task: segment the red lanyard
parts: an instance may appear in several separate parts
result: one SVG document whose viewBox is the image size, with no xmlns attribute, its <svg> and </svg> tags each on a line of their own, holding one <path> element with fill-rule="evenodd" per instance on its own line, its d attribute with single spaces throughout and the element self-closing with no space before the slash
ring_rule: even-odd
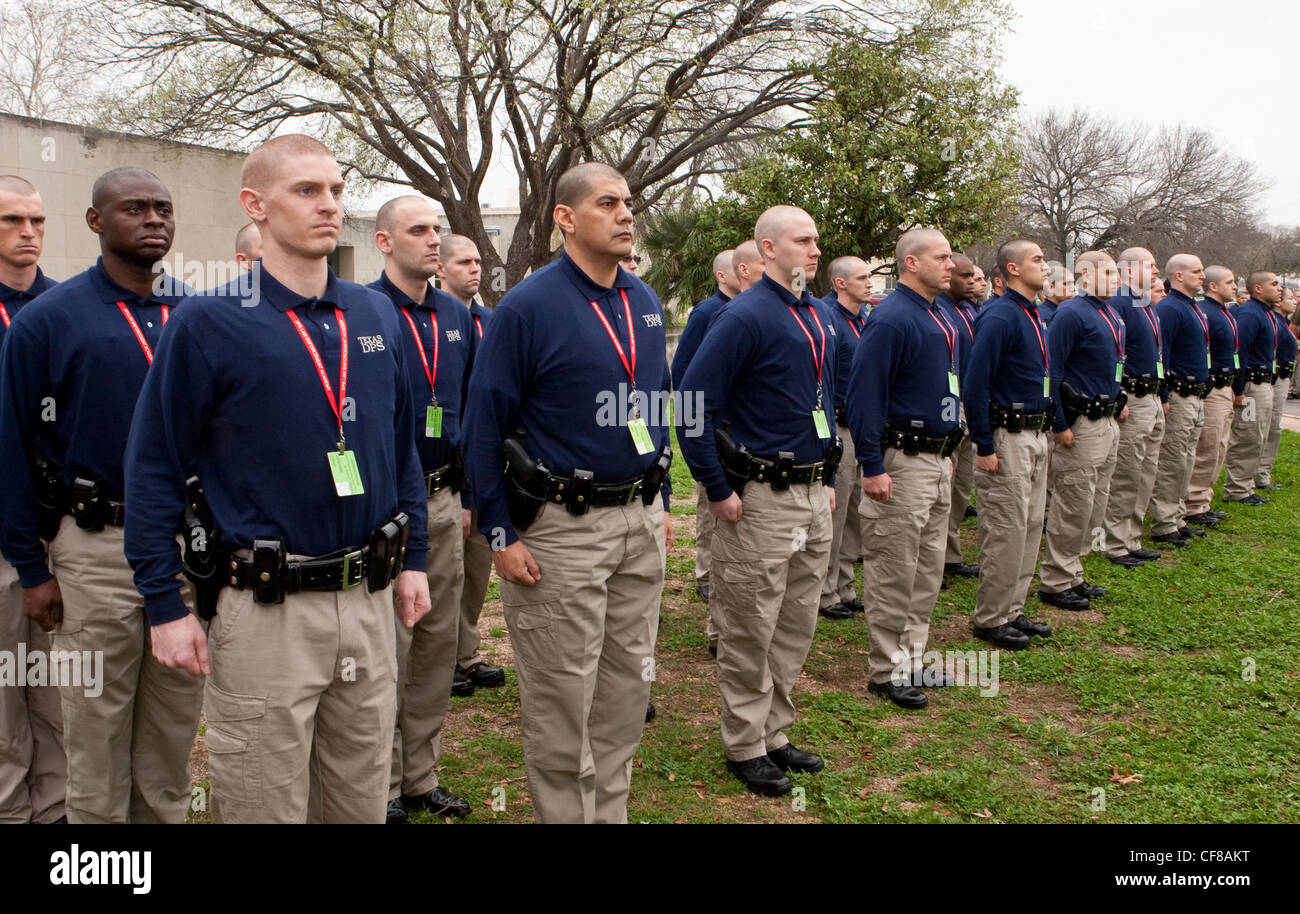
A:
<svg viewBox="0 0 1300 914">
<path fill-rule="evenodd" d="M 1206 319 L 1202 316 L 1198 307 L 1196 306 L 1194 301 L 1188 300 L 1188 306 L 1202 327 L 1208 353 L 1210 350 L 1210 335 Z M 1275 343 L 1276 341 L 1276 327 L 1275 329 Z"/>
<path fill-rule="evenodd" d="M 342 311 L 335 306 L 334 311 L 339 328 L 341 350 L 340 354 L 339 391 L 337 402 L 335 400 L 333 389 L 318 350 L 297 314 L 292 310 L 286 312 L 311 356 L 330 406 L 338 419 L 340 435 L 340 449 L 344 446 L 345 437 L 343 431 L 342 408 L 346 396 L 348 369 L 348 338 L 346 321 Z"/>
<path fill-rule="evenodd" d="M 973 328 L 968 319 L 964 315 L 964 310 L 959 306 L 955 306 L 954 309 L 962 319 L 971 338 L 973 338 Z"/>
<path fill-rule="evenodd" d="M 1049 369 L 1048 354 L 1044 340 L 1039 328 L 1039 323 L 1036 317 L 1026 307 L 1021 306 L 1034 331 L 1042 354 L 1045 375 Z"/>
<path fill-rule="evenodd" d="M 633 389 L 636 387 L 635 372 L 637 357 L 637 348 L 629 301 L 625 291 L 619 289 L 623 301 L 629 337 L 630 355 L 629 359 L 609 321 L 595 301 L 590 302 L 591 306 L 601 321 L 609 336 L 621 361 L 630 376 Z"/>
<path fill-rule="evenodd" d="M 1271 310 L 1267 310 L 1266 313 L 1270 320 L 1270 325 L 1273 331 L 1273 347 L 1275 354 L 1278 347 L 1278 329 L 1277 322 Z"/>
<path fill-rule="evenodd" d="M 401 312 L 409 324 L 430 388 L 432 400 L 436 403 L 435 383 L 438 364 L 439 330 L 436 315 L 432 310 L 430 314 L 434 342 L 433 361 L 432 370 L 428 360 L 414 320 L 409 311 L 403 308 Z"/>
<path fill-rule="evenodd" d="M 1161 361 L 1162 357 L 1162 350 L 1160 336 L 1160 328 L 1158 319 L 1152 318 L 1149 312 L 1155 307 L 1153 306 L 1148 306 L 1137 309 L 1142 312 L 1145 318 L 1152 328 L 1157 352 L 1157 361 Z"/>
<path fill-rule="evenodd" d="M 1232 330 L 1234 337 L 1234 349 L 1239 349 L 1238 327 L 1236 322 L 1225 306 L 1221 310 L 1223 315 L 1227 320 Z"/>
<path fill-rule="evenodd" d="M 821 353 L 819 358 L 817 349 L 810 332 L 798 314 L 793 306 L 787 305 L 788 308 L 808 340 L 817 374 L 817 382 L 820 389 L 825 359 L 826 334 L 819 321 L 814 318 L 814 322 L 819 330 L 821 341 Z"/>
<path fill-rule="evenodd" d="M 482 322 L 480 317 L 474 314 L 473 318 L 477 331 L 479 338 L 482 339 L 483 335 L 483 327 Z"/>
<path fill-rule="evenodd" d="M 854 321 L 850 320 L 849 325 L 855 334 L 855 337 L 860 340 L 861 336 L 861 330 L 859 329 Z M 6 321 L 7 324 L 7 318 Z"/>
<path fill-rule="evenodd" d="M 0 320 L 3 320 L 3 324 L 7 330 L 11 324 L 11 319 L 5 306 L 0 302 Z"/>
<path fill-rule="evenodd" d="M 152 350 L 136 320 L 123 301 L 118 301 L 117 306 L 136 337 L 137 341 L 145 356 L 147 363 L 151 365 L 153 357 Z M 164 327 L 170 314 L 168 305 L 161 305 L 161 321 Z M 5 323 L 8 328 L 9 320 L 5 313 Z"/>
<path fill-rule="evenodd" d="M 944 335 L 945 340 L 950 356 L 950 368 L 955 366 L 955 351 L 954 353 L 957 331 L 948 322 L 946 316 L 936 315 L 936 309 L 932 308 L 927 311 L 940 328 Z"/>
<path fill-rule="evenodd" d="M 1109 328 L 1115 343 L 1119 360 L 1123 362 L 1123 346 L 1121 340 L 1121 336 L 1118 329 L 1111 321 L 1107 313 L 1109 309 L 1104 303 L 1098 312 L 1103 318 Z"/>
</svg>

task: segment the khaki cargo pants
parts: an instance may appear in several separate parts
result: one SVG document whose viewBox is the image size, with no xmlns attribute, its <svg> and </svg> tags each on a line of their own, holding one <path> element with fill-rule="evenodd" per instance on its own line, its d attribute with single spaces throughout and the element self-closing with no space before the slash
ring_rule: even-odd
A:
<svg viewBox="0 0 1300 914">
<path fill-rule="evenodd" d="M 471 511 L 471 533 L 463 542 L 464 581 L 460 603 L 460 619 L 457 640 L 457 665 L 465 669 L 482 660 L 479 650 L 481 637 L 478 625 L 486 595 L 493 565 L 491 548 L 484 536 L 477 530 L 477 511 Z"/>
<path fill-rule="evenodd" d="M 974 463 L 975 449 L 968 434 L 962 441 L 952 456 L 953 466 L 952 490 L 945 559 L 945 564 L 954 564 L 962 562 L 960 529 L 966 510 L 970 505 L 970 497 L 975 475 Z M 963 408 L 962 421 L 965 421 Z"/>
<path fill-rule="evenodd" d="M 593 508 L 577 517 L 555 504 L 546 504 L 528 529 L 518 535 L 540 567 L 541 580 L 531 587 L 501 581 L 502 600 L 513 646 L 520 691 L 525 764 L 535 820 L 540 823 L 625 823 L 632 763 L 640 739 L 654 673 L 654 648 L 664 576 L 665 547 L 663 502 L 657 497 L 653 504 Z"/>
<path fill-rule="evenodd" d="M 856 598 L 855 581 L 855 563 L 861 548 L 861 532 L 858 508 L 861 497 L 861 467 L 857 461 L 851 434 L 846 426 L 838 425 L 837 431 L 843 446 L 843 454 L 836 476 L 836 505 L 832 517 L 832 538 L 827 571 L 821 592 L 820 607 L 824 608 Z"/>
<path fill-rule="evenodd" d="M 870 631 L 869 678 L 872 683 L 902 682 L 920 674 L 932 615 L 942 581 L 952 490 L 950 459 L 926 452 L 911 457 L 892 447 L 885 452 L 884 467 L 892 479 L 892 500 L 882 503 L 863 496 L 859 507 L 864 545 L 864 579 L 870 582 L 864 593 L 866 616 Z"/>
<path fill-rule="evenodd" d="M 181 824 L 191 803 L 190 753 L 196 734 L 205 681 L 182 670 L 166 668 L 152 657 L 150 625 L 124 553 L 123 528 L 109 526 L 96 533 L 79 528 L 71 516 L 65 516 L 48 553 L 62 593 L 65 616 L 50 638 L 54 651 L 74 651 L 98 666 L 94 652 L 102 652 L 102 693 L 83 685 L 59 685 L 67 762 L 67 813 L 70 824 L 122 822 Z M 193 606 L 189 585 L 184 588 L 187 604 Z"/>
<path fill-rule="evenodd" d="M 1184 500 L 1195 461 L 1197 447 L 1204 423 L 1204 401 L 1200 398 L 1171 392 L 1164 436 L 1159 453 L 1156 481 L 1150 506 L 1151 522 L 1151 534 L 1155 536 L 1169 534 L 1185 526 L 1186 504 Z"/>
<path fill-rule="evenodd" d="M 1081 557 L 1091 549 L 1093 537 L 1102 535 L 1089 527 L 1095 504 L 1108 489 L 1115 466 L 1119 436 L 1118 421 L 1109 417 L 1093 420 L 1081 415 L 1073 423 L 1074 441 L 1072 447 L 1054 446 L 1051 454 L 1048 481 L 1050 495 L 1044 555 L 1039 572 L 1042 590 L 1058 594 L 1083 582 Z"/>
<path fill-rule="evenodd" d="M 1044 517 L 1050 452 L 1049 433 L 1029 431 L 1013 433 L 999 427 L 993 431 L 995 452 L 998 458 L 998 473 L 991 474 L 974 467 L 974 480 L 979 503 L 978 532 L 981 571 L 974 610 L 974 625 L 979 628 L 990 629 L 1009 622 L 1023 614 L 1026 597 L 1038 558 Z"/>
<path fill-rule="evenodd" d="M 1120 426 L 1116 462 L 1104 515 L 1104 554 L 1110 557 L 1121 557 L 1142 548 L 1141 539 L 1146 512 L 1155 484 L 1160 447 L 1165 429 L 1164 411 L 1159 395 L 1154 393 L 1141 397 L 1131 397 L 1128 402 L 1129 416 Z"/>
<path fill-rule="evenodd" d="M 1193 468 L 1185 501 L 1187 515 L 1201 514 L 1209 509 L 1213 496 L 1213 489 L 1223 468 L 1233 416 L 1233 392 L 1230 386 L 1213 390 L 1204 400 L 1204 422 L 1197 445 Z"/>
<path fill-rule="evenodd" d="M 791 694 L 807 656 L 815 630 L 819 598 L 831 548 L 831 517 L 827 489 L 822 483 L 798 484 L 777 492 L 764 482 L 750 480 L 743 489 L 741 519 L 735 523 L 718 521 L 713 540 L 713 583 L 715 622 L 719 630 L 717 673 L 722 705 L 721 731 L 726 757 L 737 762 L 757 758 L 790 742 L 785 732 L 795 721 L 796 713 Z"/>
<path fill-rule="evenodd" d="M 1273 387 L 1274 391 L 1273 407 L 1267 440 L 1264 443 L 1259 466 L 1254 481 L 1257 487 L 1272 484 L 1271 471 L 1279 449 L 1283 418 L 1291 380 L 1291 378 L 1275 380 Z"/>
<path fill-rule="evenodd" d="M 1244 404 L 1234 410 L 1225 462 L 1226 474 L 1223 496 L 1225 500 L 1241 500 L 1253 494 L 1273 418 L 1275 389 L 1272 383 L 1247 383 L 1244 389 Z M 1285 407 L 1284 401 L 1277 406 Z"/>
</svg>

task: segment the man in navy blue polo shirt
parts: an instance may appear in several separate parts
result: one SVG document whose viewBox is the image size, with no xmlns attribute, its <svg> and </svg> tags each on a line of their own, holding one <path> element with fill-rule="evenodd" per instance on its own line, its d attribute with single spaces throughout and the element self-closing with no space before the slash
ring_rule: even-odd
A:
<svg viewBox="0 0 1300 914">
<path fill-rule="evenodd" d="M 1232 270 L 1220 265 L 1211 265 L 1205 271 L 1205 297 L 1200 303 L 1210 325 L 1212 365 L 1211 373 L 1214 389 L 1204 400 L 1205 421 L 1199 438 L 1186 498 L 1186 522 L 1202 526 L 1216 526 L 1226 514 L 1210 510 L 1214 486 L 1222 470 L 1226 454 L 1236 398 L 1231 388 L 1240 370 L 1239 335 L 1236 318 L 1227 309 L 1235 301 L 1236 281 Z"/>
<path fill-rule="evenodd" d="M 480 527 L 493 550 L 519 678 L 525 759 L 534 814 L 539 822 L 625 822 L 632 760 L 643 728 L 653 671 L 655 632 L 664 573 L 667 482 L 668 403 L 670 384 L 661 306 L 650 287 L 618 266 L 632 247 L 632 200 L 624 178 L 607 165 L 588 161 L 567 171 L 556 184 L 554 218 L 565 239 L 559 259 L 529 275 L 496 305 L 471 380 L 463 445 Z"/>
<path fill-rule="evenodd" d="M 1120 253 L 1121 287 L 1106 305 L 1125 322 L 1124 374 L 1120 384 L 1128 396 L 1128 418 L 1120 424 L 1116 463 L 1106 504 L 1095 506 L 1089 528 L 1104 527 L 1104 552 L 1112 563 L 1131 568 L 1159 558 L 1159 552 L 1145 549 L 1141 543 L 1143 523 L 1155 483 L 1160 443 L 1164 436 L 1166 404 L 1161 400 L 1165 374 L 1159 318 L 1149 296 L 1159 284 L 1159 271 L 1150 250 L 1135 246 Z"/>
<path fill-rule="evenodd" d="M 1051 321 L 1060 305 L 1075 296 L 1076 292 L 1074 274 L 1060 263 L 1054 262 L 1050 265 L 1049 281 L 1042 291 L 1042 302 L 1037 306 L 1038 313 L 1045 325 L 1050 326 Z"/>
<path fill-rule="evenodd" d="M 1168 260 L 1164 272 L 1170 284 L 1170 294 L 1157 306 L 1162 340 L 1162 352 L 1169 391 L 1165 433 L 1160 446 L 1155 486 L 1150 507 L 1152 540 L 1178 547 L 1185 546 L 1194 536 L 1205 536 L 1204 531 L 1187 527 L 1185 497 L 1194 464 L 1197 445 L 1204 422 L 1204 398 L 1211 389 L 1210 376 L 1212 360 L 1209 320 L 1195 298 L 1202 290 L 1205 271 L 1199 258 L 1191 254 L 1175 254 Z"/>
<path fill-rule="evenodd" d="M 394 588 L 402 626 L 411 628 L 429 609 L 425 485 L 414 439 L 426 422 L 414 414 L 397 310 L 381 293 L 336 278 L 326 263 L 341 228 L 343 179 L 330 149 L 310 137 L 288 134 L 263 143 L 244 162 L 240 203 L 263 235 L 254 295 L 238 282 L 192 300 L 174 315 L 144 386 L 126 450 L 127 550 L 152 628 L 153 651 L 164 666 L 195 675 L 209 673 L 204 700 L 214 816 L 218 822 L 383 822 L 388 793 L 395 708 Z M 209 639 L 181 604 L 177 542 L 191 473 L 201 480 L 230 581 L 219 593 Z M 409 518 L 409 543 L 403 556 L 400 513 Z"/>
<path fill-rule="evenodd" d="M 963 439 L 953 456 L 952 502 L 950 509 L 944 574 L 960 577 L 978 577 L 980 573 L 979 565 L 964 562 L 961 551 L 960 526 L 971 506 L 970 500 L 974 474 L 973 464 L 975 453 L 968 437 Z M 974 285 L 974 264 L 967 256 L 956 252 L 952 257 L 953 271 L 948 290 L 939 294 L 934 301 L 961 336 L 961 347 L 967 351 L 973 342 L 974 325 L 977 312 L 968 304 Z M 961 420 L 965 422 L 964 409 Z"/>
<path fill-rule="evenodd" d="M 837 386 L 835 401 L 837 434 L 841 439 L 843 450 L 836 481 L 836 491 L 844 497 L 837 498 L 832 518 L 832 541 L 827 574 L 822 587 L 819 613 L 829 618 L 845 619 L 866 608 L 855 592 L 855 562 L 861 550 L 861 534 L 859 513 L 861 469 L 857 463 L 846 421 L 845 404 L 850 368 L 865 322 L 863 309 L 871 294 L 871 270 L 866 262 L 856 256 L 843 256 L 832 261 L 828 267 L 833 291 L 823 299 L 834 321 L 837 346 Z"/>
<path fill-rule="evenodd" d="M 680 390 L 682 378 L 712 323 L 724 306 L 740 292 L 734 265 L 736 251 L 733 249 L 721 252 L 716 256 L 712 265 L 717 286 L 713 294 L 693 307 L 678 342 L 672 364 L 671 376 L 674 390 Z M 702 486 L 696 483 L 696 551 L 695 580 L 698 593 L 707 602 L 710 595 L 710 547 L 715 521 L 707 506 L 707 494 Z M 717 633 L 710 618 L 708 625 L 709 651 L 716 655 Z"/>
<path fill-rule="evenodd" d="M 59 692 L 55 685 L 16 684 L 0 689 L 0 823 L 50 823 L 64 819 L 66 768 Z M 33 299 L 55 285 L 37 266 L 42 250 L 46 219 L 43 203 L 35 187 L 23 177 L 0 175 L 0 343 L 12 319 Z M 15 657 L 23 644 L 30 657 L 49 652 L 51 639 L 43 628 L 23 613 L 22 589 L 15 568 L 7 562 L 0 561 L 0 651 Z"/>
<path fill-rule="evenodd" d="M 900 285 L 871 312 L 853 361 L 847 398 L 848 422 L 864 477 L 860 512 L 863 534 L 866 617 L 870 628 L 869 689 L 906 708 L 924 708 L 929 699 L 917 686 L 950 686 L 951 678 L 939 670 L 922 668 L 930 620 L 942 581 L 951 496 L 951 455 L 961 438 L 959 373 L 962 354 L 960 333 L 933 300 L 951 284 L 952 249 L 941 231 L 921 228 L 903 233 L 895 248 Z"/>
<path fill-rule="evenodd" d="M 451 694 L 462 696 L 472 694 L 475 688 L 495 688 L 505 684 L 505 670 L 485 663 L 479 652 L 481 640 L 478 624 L 489 583 L 492 564 L 491 549 L 477 527 L 477 516 L 467 484 L 461 494 L 464 520 L 463 531 L 464 585 L 462 589 L 456 663 Z M 438 275 L 446 291 L 469 309 L 476 339 L 480 342 L 492 313 L 477 297 L 482 275 L 480 254 L 476 244 L 468 237 L 452 233 L 442 237 L 439 252 Z"/>
<path fill-rule="evenodd" d="M 810 215 L 797 207 L 779 206 L 766 210 L 756 222 L 754 238 L 763 259 L 763 278 L 733 301 L 715 323 L 683 380 L 683 395 L 700 397 L 704 405 L 703 435 L 682 438 L 682 448 L 694 476 L 707 488 L 710 509 L 718 520 L 713 541 L 713 610 L 719 634 L 717 665 L 722 707 L 722 736 L 728 767 L 752 792 L 775 796 L 793 789 L 785 771 L 818 772 L 825 765 L 820 756 L 795 748 L 785 733 L 797 717 L 791 694 L 815 632 L 819 596 L 830 553 L 834 477 L 824 463 L 833 446 L 837 358 L 835 324 L 826 306 L 806 291 L 818 267 L 817 229 Z"/>
<path fill-rule="evenodd" d="M 1284 413 L 1296 361 L 1297 341 L 1289 329 L 1290 318 L 1295 309 L 1295 297 L 1291 290 L 1284 287 L 1283 297 L 1268 314 L 1277 328 L 1276 364 L 1274 387 L 1274 408 L 1269 430 L 1255 479 L 1255 489 L 1260 490 L 1276 490 L 1282 487 L 1271 478 L 1271 470 L 1277 456 Z"/>
<path fill-rule="evenodd" d="M 1048 276 L 1048 268 L 1039 245 L 1024 238 L 1002 244 L 996 258 L 1006 278 L 1006 293 L 983 308 L 961 376 L 965 408 L 976 453 L 974 478 L 981 509 L 978 518 L 981 571 L 973 621 L 976 636 L 997 646 L 1015 650 L 1028 648 L 1031 636 L 1050 636 L 1051 627 L 1025 617 L 1023 609 L 1038 556 L 1044 514 L 1050 449 L 1046 432 L 1051 420 L 1047 334 L 1034 303 Z"/>
<path fill-rule="evenodd" d="M 461 597 L 464 584 L 461 464 L 458 450 L 464 401 L 478 339 L 468 308 L 447 293 L 433 288 L 429 281 L 439 267 L 439 219 L 432 202 L 410 194 L 386 202 L 376 213 L 375 245 L 384 257 L 384 271 L 370 287 L 386 295 L 396 307 L 407 380 L 418 421 L 415 441 L 421 460 L 427 497 L 428 575 L 432 608 L 411 631 L 396 625 L 397 661 L 397 712 L 387 817 L 389 824 L 401 824 L 411 809 L 425 810 L 436 816 L 466 816 L 472 811 L 469 803 L 441 786 L 436 769 L 441 753 L 441 730 L 448 706 L 456 662 Z"/>
<path fill-rule="evenodd" d="M 1116 460 L 1118 437 L 1117 421 L 1128 418 L 1120 397 L 1125 345 L 1123 321 L 1104 303 L 1116 290 L 1119 275 L 1113 258 L 1095 250 L 1081 255 L 1076 264 L 1079 295 L 1062 305 L 1048 328 L 1051 395 L 1056 405 L 1053 423 L 1054 443 L 1048 482 L 1050 496 L 1043 562 L 1039 568 L 1042 601 L 1066 610 L 1086 610 L 1091 600 L 1105 595 L 1105 589 L 1084 581 L 1081 559 L 1102 531 L 1089 528 L 1095 504 L 1105 503 Z"/>
<path fill-rule="evenodd" d="M 1223 500 L 1257 506 L 1267 503 L 1268 499 L 1254 491 L 1270 430 L 1274 410 L 1283 408 L 1286 402 L 1276 403 L 1274 381 L 1281 330 L 1271 316 L 1271 308 L 1282 299 L 1282 284 L 1275 273 L 1257 270 L 1249 275 L 1246 285 L 1250 296 L 1237 310 L 1241 368 L 1233 388 L 1239 400 L 1235 407 L 1225 464 L 1226 473 Z"/>
<path fill-rule="evenodd" d="M 165 667 L 150 650 L 152 638 L 123 549 L 123 452 L 136 399 L 168 318 L 174 318 L 179 296 L 157 294 L 158 265 L 171 246 L 175 224 L 170 194 L 155 175 L 130 167 L 111 170 L 94 183 L 87 223 L 100 240 L 101 257 L 95 266 L 45 293 L 12 318 L 0 362 L 0 456 L 8 471 L 0 481 L 0 549 L 18 571 L 26 614 L 52 633 L 52 649 L 102 657 L 102 692 L 64 680 L 60 686 L 68 769 L 66 810 L 70 822 L 182 822 L 190 803 L 189 759 L 202 697 L 202 680 Z M 62 516 L 55 536 L 43 520 L 29 467 L 39 454 L 61 471 L 73 516 Z M 177 592 L 173 618 L 184 617 L 200 629 Z"/>
</svg>

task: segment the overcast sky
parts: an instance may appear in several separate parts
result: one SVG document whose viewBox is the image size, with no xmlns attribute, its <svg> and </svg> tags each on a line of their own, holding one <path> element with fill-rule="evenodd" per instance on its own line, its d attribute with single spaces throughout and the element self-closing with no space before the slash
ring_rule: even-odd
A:
<svg viewBox="0 0 1300 914">
<path fill-rule="evenodd" d="M 1080 0 L 1010 0 L 1018 14 L 1004 48 L 1003 77 L 1020 90 L 1021 106 L 1031 114 L 1050 108 L 1086 107 L 1119 120 L 1164 124 L 1188 123 L 1203 126 L 1221 135 L 1225 146 L 1258 164 L 1263 175 L 1274 183 L 1261 202 L 1261 218 L 1269 223 L 1300 224 L 1300 121 L 1295 110 L 1296 86 L 1300 78 L 1300 4 L 1292 0 Z"/>
</svg>

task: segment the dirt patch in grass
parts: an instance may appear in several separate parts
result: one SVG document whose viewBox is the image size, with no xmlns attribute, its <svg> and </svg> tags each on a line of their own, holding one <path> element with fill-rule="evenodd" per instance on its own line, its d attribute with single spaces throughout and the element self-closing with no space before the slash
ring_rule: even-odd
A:
<svg viewBox="0 0 1300 914">
<path fill-rule="evenodd" d="M 1140 649 L 1132 645 L 1120 645 L 1102 642 L 1100 646 L 1104 649 L 1118 656 L 1128 659 L 1136 659 L 1141 657 L 1142 653 Z"/>
<path fill-rule="evenodd" d="M 1072 690 L 1066 686 L 1054 683 L 1020 683 L 1003 680 L 1000 684 L 1000 693 L 1006 700 L 1008 713 L 1021 720 L 1029 722 L 1045 716 L 1060 722 L 1074 735 L 1084 734 L 1096 724 L 1094 716 L 1080 709 Z"/>
</svg>

